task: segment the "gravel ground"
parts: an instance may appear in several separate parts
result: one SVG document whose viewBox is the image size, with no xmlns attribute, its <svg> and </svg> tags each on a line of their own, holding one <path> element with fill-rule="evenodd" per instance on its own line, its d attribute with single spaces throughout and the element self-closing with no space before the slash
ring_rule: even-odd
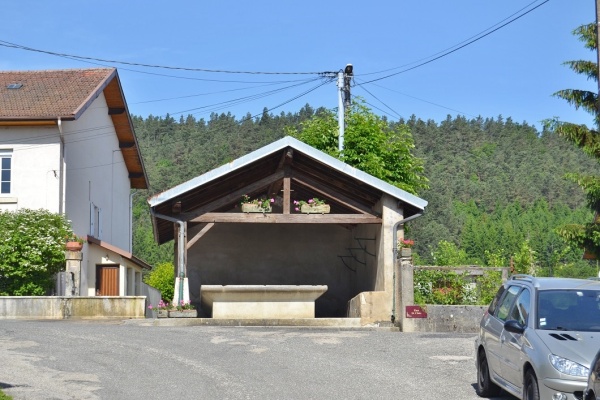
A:
<svg viewBox="0 0 600 400">
<path fill-rule="evenodd" d="M 34 321 L 0 320 L 0 388 L 17 400 L 80 399 L 174 399 L 183 398 L 236 399 L 426 399 L 436 398 L 457 399 L 478 399 L 475 389 L 474 334 L 439 334 L 405 333 L 383 330 L 319 328 L 245 327 L 217 327 L 213 326 L 171 327 L 151 326 L 143 321 Z M 507 395 L 501 399 L 515 399 Z"/>
</svg>

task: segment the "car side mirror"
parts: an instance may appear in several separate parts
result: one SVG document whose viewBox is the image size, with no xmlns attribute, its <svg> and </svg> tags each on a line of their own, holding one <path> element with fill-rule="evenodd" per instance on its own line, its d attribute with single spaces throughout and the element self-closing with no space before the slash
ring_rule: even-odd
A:
<svg viewBox="0 0 600 400">
<path fill-rule="evenodd" d="M 515 320 L 509 320 L 504 323 L 504 329 L 507 331 L 512 333 L 523 334 L 525 330 L 525 327 Z"/>
</svg>

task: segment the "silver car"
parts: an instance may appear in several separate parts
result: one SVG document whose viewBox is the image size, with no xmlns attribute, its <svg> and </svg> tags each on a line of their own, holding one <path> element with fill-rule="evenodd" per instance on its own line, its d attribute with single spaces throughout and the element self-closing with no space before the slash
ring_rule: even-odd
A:
<svg viewBox="0 0 600 400">
<path fill-rule="evenodd" d="M 514 275 L 501 287 L 481 321 L 478 336 L 475 343 L 477 374 L 476 392 L 482 397 L 492 397 L 499 394 L 502 389 L 520 399 L 534 400 L 545 399 L 551 400 L 583 399 L 583 393 L 586 387 L 589 370 L 592 360 L 600 347 L 600 281 L 559 278 L 537 278 L 527 275 Z"/>
<path fill-rule="evenodd" d="M 600 400 L 600 352 L 599 350 L 591 365 L 587 388 L 584 394 L 584 400 Z"/>
</svg>

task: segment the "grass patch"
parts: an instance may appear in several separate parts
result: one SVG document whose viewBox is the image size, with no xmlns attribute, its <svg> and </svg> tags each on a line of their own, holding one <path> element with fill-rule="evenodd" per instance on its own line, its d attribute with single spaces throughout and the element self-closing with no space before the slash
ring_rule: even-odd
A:
<svg viewBox="0 0 600 400">
<path fill-rule="evenodd" d="M 0 388 L 0 400 L 13 400 L 13 397 L 5 394 Z"/>
</svg>

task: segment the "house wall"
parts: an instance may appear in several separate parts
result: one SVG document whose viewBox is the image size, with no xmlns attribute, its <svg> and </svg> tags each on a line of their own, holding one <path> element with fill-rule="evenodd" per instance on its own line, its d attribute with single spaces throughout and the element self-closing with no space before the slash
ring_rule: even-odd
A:
<svg viewBox="0 0 600 400">
<path fill-rule="evenodd" d="M 352 230 L 338 225 L 300 224 L 214 224 L 216 225 L 188 250 L 187 275 L 189 279 L 191 301 L 200 305 L 200 284 L 221 285 L 248 284 L 285 285 L 328 285 L 328 291 L 316 301 L 314 314 L 318 317 L 346 317 L 348 299 L 355 295 L 356 280 L 351 261 L 346 267 L 339 256 L 348 255 L 348 247 L 355 247 Z M 188 231 L 188 241 L 201 228 L 196 226 Z"/>
<path fill-rule="evenodd" d="M 63 129 L 65 140 L 66 182 L 66 215 L 72 222 L 74 232 L 81 236 L 89 234 L 122 249 L 129 250 L 131 230 L 129 224 L 130 183 L 112 120 L 108 114 L 108 108 L 104 97 L 101 93 L 77 121 L 63 122 Z M 84 247 L 84 257 L 82 261 L 81 294 L 91 296 L 95 295 L 95 266 L 99 260 L 90 258 Z"/>
<path fill-rule="evenodd" d="M 11 194 L 0 194 L 0 211 L 15 211 L 19 209 L 46 209 L 55 213 L 59 212 L 60 162 L 60 142 L 57 127 L 0 127 L 0 149 L 12 150 L 11 173 Z"/>
<path fill-rule="evenodd" d="M 83 250 L 84 259 L 88 259 L 88 265 L 82 263 L 82 270 L 87 270 L 87 274 L 88 278 L 87 282 L 88 288 L 82 286 L 81 291 L 83 293 L 86 288 L 90 294 L 82 294 L 89 296 L 96 296 L 96 265 L 114 264 L 119 266 L 119 296 L 137 296 L 142 294 L 142 268 L 138 266 L 126 258 L 102 247 L 95 245 L 86 244 Z"/>
<path fill-rule="evenodd" d="M 0 196 L 0 210 L 35 209 L 43 208 L 55 213 L 64 212 L 72 223 L 73 231 L 80 236 L 91 235 L 124 250 L 130 250 L 130 183 L 112 120 L 109 115 L 104 95 L 100 94 L 76 121 L 61 121 L 64 140 L 64 160 L 66 168 L 65 177 L 64 200 L 61 195 L 61 140 L 58 126 L 41 127 L 0 127 L 0 149 L 12 149 L 12 177 L 11 194 Z M 81 295 L 95 296 L 95 266 L 98 260 L 89 258 L 90 253 L 86 244 L 83 251 L 81 278 Z M 91 226 L 91 213 L 94 207 L 100 211 L 94 230 Z"/>
</svg>

